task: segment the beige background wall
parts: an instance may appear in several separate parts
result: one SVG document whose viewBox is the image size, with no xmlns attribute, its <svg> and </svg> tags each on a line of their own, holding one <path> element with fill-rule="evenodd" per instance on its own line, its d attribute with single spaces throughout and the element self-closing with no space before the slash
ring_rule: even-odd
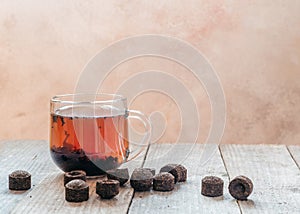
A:
<svg viewBox="0 0 300 214">
<path fill-rule="evenodd" d="M 82 1 L 76 0 L 70 1 L 0 0 L 0 122 L 0 139 L 48 139 L 49 98 L 54 95 L 73 91 L 79 74 L 88 60 L 104 47 L 113 42 L 128 36 L 150 33 L 171 35 L 187 41 L 196 47 L 210 60 L 219 76 L 225 91 L 227 103 L 227 123 L 222 143 L 269 143 L 298 144 L 300 137 L 300 17 L 300 0 L 267 0 L 259 1 L 252 0 L 234 1 L 230 0 L 160 1 L 100 1 L 96 0 Z M 187 75 L 183 68 L 171 62 L 155 58 L 147 58 L 125 63 L 115 70 L 107 80 L 105 90 L 112 91 L 122 79 L 143 69 L 156 68 L 170 73 L 185 83 L 189 84 L 188 88 L 197 96 L 197 102 L 202 107 L 199 111 L 202 118 L 200 142 L 205 141 L 210 125 L 210 110 L 207 96 L 191 75 Z M 166 113 L 168 127 L 161 141 L 175 141 L 178 129 L 178 108 L 168 97 L 148 93 L 137 99 L 131 106 L 149 113 L 157 108 Z M 154 107 L 144 100 L 159 97 L 160 101 Z"/>
</svg>

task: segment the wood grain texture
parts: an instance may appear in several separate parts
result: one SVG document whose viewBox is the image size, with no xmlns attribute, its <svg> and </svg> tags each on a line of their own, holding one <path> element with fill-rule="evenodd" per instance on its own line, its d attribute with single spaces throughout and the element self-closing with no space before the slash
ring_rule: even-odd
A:
<svg viewBox="0 0 300 214">
<path fill-rule="evenodd" d="M 212 198 L 206 197 L 201 195 L 201 179 L 207 175 L 215 175 L 223 178 L 226 187 L 228 184 L 228 177 L 218 150 L 213 155 L 207 164 L 201 166 L 200 161 L 203 150 L 203 145 L 196 145 L 192 148 L 192 144 L 157 144 L 152 146 L 151 146 L 145 161 L 144 167 L 155 167 L 157 174 L 163 165 L 170 163 L 182 163 L 188 170 L 188 178 L 187 182 L 181 183 L 177 183 L 174 190 L 170 192 L 159 192 L 151 190 L 150 192 L 136 192 L 129 210 L 129 213 L 196 213 L 240 213 L 237 203 L 231 200 L 229 194 L 225 191 L 223 197 Z"/>
<path fill-rule="evenodd" d="M 56 171 L 57 169 L 54 165 L 50 159 L 49 146 L 47 141 L 35 141 L 24 140 L 20 141 L 4 141 L 0 142 L 0 198 L 1 204 L 0 209 L 0 213 L 8 213 L 18 202 L 32 191 L 51 171 Z M 31 173 L 32 177 L 32 186 L 31 190 L 25 191 L 12 191 L 8 189 L 8 175 L 12 172 L 19 169 L 25 170 Z"/>
<path fill-rule="evenodd" d="M 231 179 L 239 175 L 244 175 L 252 179 L 254 186 L 254 190 L 248 201 L 239 201 L 240 207 L 243 213 L 300 213 L 300 172 L 295 163 L 292 159 L 285 145 L 222 145 L 220 148 L 229 175 Z"/>
<path fill-rule="evenodd" d="M 101 199 L 95 192 L 96 180 L 101 179 L 88 179 L 87 183 L 89 184 L 90 188 L 90 197 L 88 201 L 79 203 L 72 203 L 65 201 L 65 190 L 63 184 L 63 173 L 55 173 L 50 175 L 45 179 L 28 195 L 24 198 L 12 212 L 13 213 L 80 213 L 126 213 L 132 197 L 133 191 L 128 184 L 124 187 L 120 189 L 119 195 L 114 198 L 110 200 L 105 200 Z"/>
<path fill-rule="evenodd" d="M 95 193 L 95 183 L 97 179 L 89 179 L 90 191 L 90 198 L 87 202 L 77 203 L 66 202 L 64 197 L 63 174 L 52 162 L 47 141 L 23 141 L 0 141 L 0 213 L 104 213 L 162 213 L 241 213 L 296 213 L 300 213 L 300 171 L 296 164 L 300 159 L 300 147 L 279 145 L 222 145 L 205 165 L 201 165 L 204 149 L 204 145 L 180 144 L 157 144 L 150 147 L 144 166 L 156 168 L 157 173 L 164 164 L 171 163 L 181 163 L 188 168 L 188 182 L 176 184 L 175 190 L 168 193 L 153 191 L 142 193 L 134 193 L 129 184 L 122 188 L 119 195 L 111 200 L 100 199 Z M 229 179 L 242 174 L 252 179 L 254 184 L 254 191 L 248 201 L 238 202 L 229 195 L 227 188 Z M 32 175 L 32 188 L 24 192 L 8 191 L 8 174 L 17 169 L 23 169 L 29 171 Z M 224 197 L 208 198 L 200 194 L 201 179 L 207 175 L 215 175 L 224 179 Z M 139 158 L 123 165 L 123 167 L 129 167 L 130 171 L 143 165 L 146 150 Z"/>
<path fill-rule="evenodd" d="M 288 149 L 293 159 L 296 163 L 299 169 L 300 169 L 300 146 L 292 145 L 287 147 L 289 148 Z"/>
<path fill-rule="evenodd" d="M 75 213 L 126 213 L 130 204 L 133 194 L 133 190 L 128 183 L 124 187 L 120 188 L 120 193 L 115 198 L 108 200 L 104 200 L 99 197 L 95 192 L 96 181 L 101 178 L 90 179 L 86 180 L 90 187 L 90 197 L 88 201 L 80 203 L 72 203 L 65 201 L 65 191 L 63 183 L 63 173 L 58 171 L 53 173 L 49 173 L 47 177 L 27 195 L 25 197 L 15 208 L 11 213 L 68 213 L 66 214 Z M 146 151 L 146 149 L 135 161 L 129 162 L 123 165 L 132 169 L 138 167 L 142 165 Z"/>
</svg>

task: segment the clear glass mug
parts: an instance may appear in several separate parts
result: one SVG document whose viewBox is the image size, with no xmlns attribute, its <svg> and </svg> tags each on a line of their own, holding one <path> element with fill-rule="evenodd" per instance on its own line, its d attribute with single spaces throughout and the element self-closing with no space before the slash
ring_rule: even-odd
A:
<svg viewBox="0 0 300 214">
<path fill-rule="evenodd" d="M 50 102 L 50 111 L 51 115 L 50 126 L 50 150 L 51 156 L 56 165 L 65 172 L 75 170 L 84 170 L 88 176 L 92 176 L 104 174 L 108 170 L 117 168 L 123 163 L 137 157 L 147 146 L 150 140 L 151 129 L 151 125 L 148 118 L 141 112 L 127 109 L 127 99 L 121 95 L 111 94 L 66 94 L 53 97 Z M 139 119 L 143 123 L 145 130 L 143 138 L 140 143 L 129 142 L 128 137 L 128 119 Z M 131 148 L 136 145 L 136 149 Z"/>
</svg>

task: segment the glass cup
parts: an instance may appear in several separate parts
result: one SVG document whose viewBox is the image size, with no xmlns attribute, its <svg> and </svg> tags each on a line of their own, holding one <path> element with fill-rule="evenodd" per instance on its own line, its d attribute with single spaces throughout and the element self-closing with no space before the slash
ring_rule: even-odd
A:
<svg viewBox="0 0 300 214">
<path fill-rule="evenodd" d="M 108 170 L 118 168 L 121 164 L 130 160 L 138 156 L 147 146 L 150 140 L 151 129 L 151 125 L 148 118 L 141 112 L 127 109 L 127 99 L 121 95 L 111 94 L 66 94 L 55 96 L 51 99 L 50 111 L 51 115 L 50 128 L 50 150 L 51 156 L 56 165 L 65 172 L 75 170 L 84 170 L 88 176 L 92 176 L 104 174 Z M 145 129 L 141 142 L 135 143 L 128 140 L 128 119 L 136 119 L 142 122 Z"/>
</svg>

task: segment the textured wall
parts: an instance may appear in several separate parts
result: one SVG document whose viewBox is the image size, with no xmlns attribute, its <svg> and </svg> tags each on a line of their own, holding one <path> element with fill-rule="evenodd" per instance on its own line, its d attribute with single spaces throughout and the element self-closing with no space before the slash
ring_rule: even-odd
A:
<svg viewBox="0 0 300 214">
<path fill-rule="evenodd" d="M 181 1 L 177 0 L 161 1 L 105 1 L 91 0 L 87 1 L 71 0 L 42 1 L 32 0 L 13 1 L 9 0 L 0 0 L 0 86 L 1 108 L 0 139 L 14 139 L 18 138 L 41 139 L 48 139 L 49 98 L 54 95 L 73 91 L 77 78 L 87 61 L 106 45 L 124 37 L 140 34 L 151 33 L 171 35 L 188 41 L 200 50 L 212 63 L 221 80 L 225 91 L 227 103 L 227 124 L 222 143 L 277 143 L 294 144 L 299 143 L 300 135 L 300 27 L 300 0 L 265 0 L 261 1 L 249 0 L 238 1 L 226 0 L 210 0 Z M 129 75 L 149 67 L 156 68 L 173 74 L 185 83 L 189 84 L 188 88 L 198 97 L 197 102 L 201 105 L 200 114 L 203 119 L 199 141 L 205 141 L 210 125 L 210 110 L 207 96 L 191 75 L 185 75 L 184 68 L 161 59 L 149 58 L 126 63 L 115 70 L 106 82 L 106 90 L 110 91 Z M 155 102 L 156 106 L 147 104 L 154 99 L 154 94 L 146 94 L 134 102 L 132 106 L 146 112 L 159 108 L 166 113 L 169 127 L 161 141 L 175 141 L 178 129 L 178 110 L 173 101 L 158 94 L 160 102 Z"/>
</svg>

